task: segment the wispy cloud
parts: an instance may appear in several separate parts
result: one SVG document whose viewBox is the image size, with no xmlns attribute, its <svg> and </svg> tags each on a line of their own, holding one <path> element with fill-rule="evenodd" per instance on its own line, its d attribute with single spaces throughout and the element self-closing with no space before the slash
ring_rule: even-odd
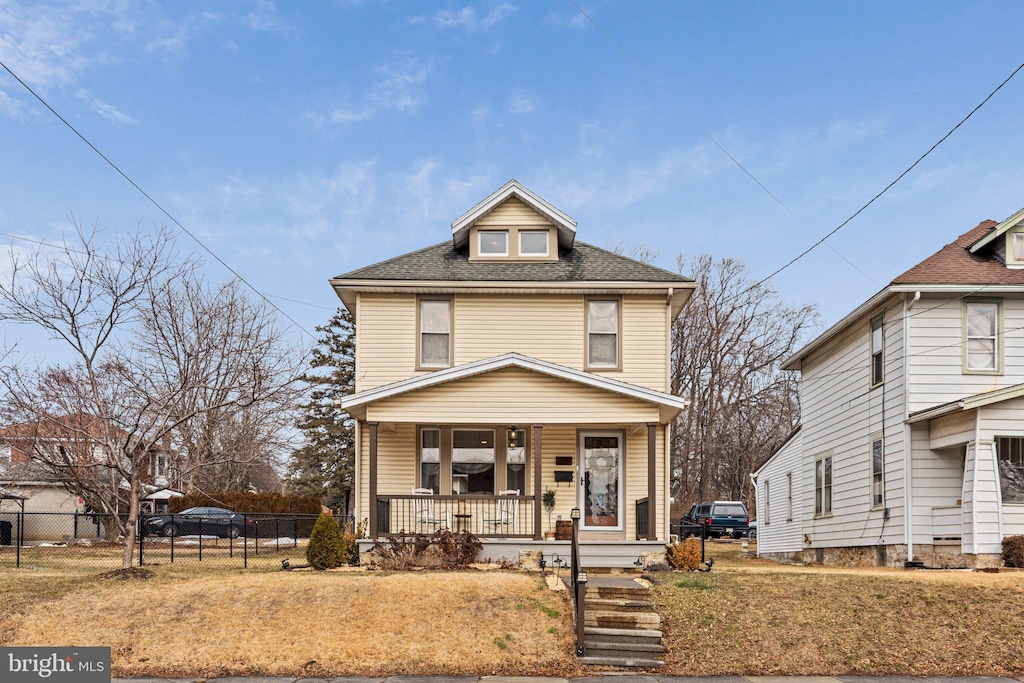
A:
<svg viewBox="0 0 1024 683">
<path fill-rule="evenodd" d="M 380 111 L 395 111 L 405 113 L 413 112 L 426 101 L 424 85 L 431 70 L 429 65 L 408 58 L 394 62 L 387 63 L 374 70 L 378 80 L 364 95 L 338 104 L 322 112 L 307 112 L 303 117 L 315 127 L 319 128 L 329 124 L 344 125 L 372 119 Z"/>
<path fill-rule="evenodd" d="M 523 114 L 532 113 L 536 107 L 536 98 L 527 94 L 520 90 L 515 90 L 512 95 L 509 106 L 509 112 L 513 114 Z"/>
<path fill-rule="evenodd" d="M 87 103 L 91 109 L 113 123 L 124 125 L 138 125 L 139 121 L 133 117 L 123 112 L 113 105 L 93 96 L 85 89 L 79 89 L 75 94 L 77 98 Z"/>
<path fill-rule="evenodd" d="M 505 18 L 516 12 L 517 7 L 508 2 L 504 2 L 493 7 L 485 13 L 481 14 L 475 7 L 467 6 L 457 10 L 443 10 L 432 16 L 435 23 L 444 28 L 461 28 L 469 32 L 489 29 Z"/>
</svg>

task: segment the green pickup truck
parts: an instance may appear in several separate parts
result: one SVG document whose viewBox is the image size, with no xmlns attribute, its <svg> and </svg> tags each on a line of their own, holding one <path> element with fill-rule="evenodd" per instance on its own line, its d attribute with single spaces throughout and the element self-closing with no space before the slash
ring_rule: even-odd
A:
<svg viewBox="0 0 1024 683">
<path fill-rule="evenodd" d="M 704 529 L 706 537 L 715 538 L 729 535 L 738 540 L 749 533 L 749 517 L 743 501 L 713 501 L 698 504 L 691 511 L 689 515 L 693 524 L 701 525 Z"/>
</svg>

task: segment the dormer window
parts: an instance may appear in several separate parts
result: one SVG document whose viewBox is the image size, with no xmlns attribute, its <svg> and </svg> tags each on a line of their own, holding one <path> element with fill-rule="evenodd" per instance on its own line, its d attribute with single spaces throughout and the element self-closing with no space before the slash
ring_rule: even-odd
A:
<svg viewBox="0 0 1024 683">
<path fill-rule="evenodd" d="M 519 252 L 520 256 L 549 256 L 548 241 L 549 232 L 546 230 L 521 230 L 518 232 L 519 240 Z"/>
<path fill-rule="evenodd" d="M 478 251 L 481 256 L 508 256 L 508 231 L 485 231 L 481 230 L 478 234 L 479 238 L 479 246 Z"/>
<path fill-rule="evenodd" d="M 1012 250 L 1013 260 L 1019 262 L 1024 262 L 1024 233 L 1018 232 L 1012 234 Z"/>
</svg>

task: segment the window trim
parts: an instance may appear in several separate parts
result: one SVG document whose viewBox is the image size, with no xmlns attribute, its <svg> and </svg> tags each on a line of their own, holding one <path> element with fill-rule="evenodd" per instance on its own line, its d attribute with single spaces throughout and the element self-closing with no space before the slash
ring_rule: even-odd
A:
<svg viewBox="0 0 1024 683">
<path fill-rule="evenodd" d="M 787 478 L 787 515 L 786 522 L 793 522 L 793 479 L 792 472 L 787 472 L 786 476 Z"/>
<path fill-rule="evenodd" d="M 415 370 L 429 372 L 452 367 L 454 366 L 454 356 L 455 346 L 454 342 L 455 332 L 455 300 L 453 295 L 420 295 L 416 297 L 415 334 Z M 449 302 L 449 348 L 448 365 L 423 365 L 422 360 L 422 342 L 421 315 L 422 302 L 439 302 L 444 301 Z"/>
<path fill-rule="evenodd" d="M 962 324 L 962 374 L 1000 376 L 1004 374 L 1004 351 L 1005 341 L 1004 312 L 1004 300 L 1000 297 L 965 297 L 962 302 L 961 310 Z M 968 310 L 970 304 L 985 304 L 997 304 L 997 322 L 996 333 L 994 338 L 996 347 L 996 368 L 992 370 L 968 368 Z"/>
<path fill-rule="evenodd" d="M 517 235 L 516 239 L 517 243 L 517 256 L 521 258 L 546 258 L 550 256 L 550 241 L 550 230 L 541 228 L 539 229 L 521 229 L 517 230 Z M 522 237 L 525 234 L 540 234 L 544 236 L 545 240 L 545 248 L 543 253 L 523 252 Z"/>
<path fill-rule="evenodd" d="M 885 440 L 882 433 L 876 433 L 869 438 L 869 443 L 868 456 L 870 460 L 869 473 L 869 493 L 870 509 L 873 511 L 882 510 L 886 507 L 885 456 Z M 874 469 L 874 447 L 875 443 L 881 443 L 881 469 L 877 474 Z M 880 476 L 881 486 L 881 503 L 875 503 L 875 475 Z"/>
<path fill-rule="evenodd" d="M 442 474 L 443 474 L 443 459 L 442 431 L 439 426 L 422 426 L 417 429 L 416 470 L 416 482 L 417 488 L 429 488 L 424 485 L 422 478 L 423 433 L 429 431 L 436 431 L 438 444 L 438 490 L 436 496 L 444 490 Z"/>
<path fill-rule="evenodd" d="M 486 229 L 482 228 L 477 230 L 476 235 L 476 247 L 477 257 L 482 259 L 495 258 L 508 258 L 510 255 L 510 231 L 506 229 Z M 503 253 L 487 253 L 482 251 L 482 239 L 485 234 L 503 234 L 505 237 L 505 248 Z"/>
<path fill-rule="evenodd" d="M 584 341 L 584 370 L 589 371 L 621 371 L 623 367 L 622 355 L 623 349 L 623 301 L 621 296 L 606 296 L 595 295 L 591 296 L 584 296 L 584 323 L 583 327 Z M 590 350 L 589 339 L 590 335 L 589 324 L 590 315 L 589 310 L 591 302 L 612 302 L 617 302 L 616 365 L 593 365 L 590 361 Z"/>
<path fill-rule="evenodd" d="M 869 355 L 869 387 L 873 389 L 883 385 L 885 381 L 885 349 L 884 320 L 885 312 L 882 311 L 871 318 L 869 322 L 869 341 L 868 345 Z M 879 376 L 876 381 L 875 372 L 875 368 L 874 333 L 876 323 L 878 324 L 881 332 L 881 347 L 878 352 L 881 358 L 881 366 Z"/>
<path fill-rule="evenodd" d="M 627 527 L 626 517 L 628 513 L 625 503 L 625 492 L 627 472 L 626 468 L 627 450 L 627 437 L 626 430 L 604 429 L 592 429 L 576 428 L 576 460 L 578 464 L 578 473 L 576 485 L 575 505 L 578 505 L 582 513 L 580 524 L 580 530 L 599 532 L 623 532 Z M 598 437 L 616 435 L 619 439 L 618 484 L 617 488 L 619 524 L 615 527 L 601 526 L 589 526 L 585 524 L 585 518 L 586 502 L 584 498 L 585 494 L 585 459 L 583 454 L 586 436 L 594 436 Z"/>
<path fill-rule="evenodd" d="M 771 523 L 770 491 L 770 482 L 767 480 L 764 481 L 764 502 L 765 500 L 764 510 L 765 520 L 764 525 L 768 527 Z"/>
<path fill-rule="evenodd" d="M 497 495 L 499 480 L 498 476 L 499 468 L 499 442 L 498 438 L 499 428 L 494 426 L 463 425 L 461 426 L 452 426 L 450 431 L 451 435 L 451 442 L 449 456 L 448 460 L 449 464 L 449 475 L 452 488 L 454 488 L 454 481 L 455 475 L 454 468 L 456 463 L 454 459 L 455 441 L 455 432 L 490 432 L 492 445 L 491 447 L 493 459 L 492 466 L 492 474 L 493 486 L 491 494 L 473 494 L 468 492 L 461 495 Z"/>
<path fill-rule="evenodd" d="M 834 455 L 831 450 L 817 454 L 814 459 L 814 515 L 815 519 L 831 517 L 833 513 L 834 505 L 834 491 L 835 469 Z M 818 462 L 822 463 L 822 483 L 820 490 L 818 484 L 817 475 Z M 827 460 L 831 465 L 831 471 L 828 483 L 825 482 L 825 463 Z M 827 487 L 830 492 L 828 510 L 825 509 L 825 499 L 824 492 Z M 821 491 L 821 507 L 819 511 L 818 496 L 818 490 Z"/>
</svg>

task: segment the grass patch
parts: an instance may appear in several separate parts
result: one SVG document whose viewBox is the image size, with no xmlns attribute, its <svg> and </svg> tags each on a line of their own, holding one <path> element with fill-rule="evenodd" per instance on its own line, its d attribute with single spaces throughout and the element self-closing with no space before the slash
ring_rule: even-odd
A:
<svg viewBox="0 0 1024 683">
<path fill-rule="evenodd" d="M 161 565 L 149 581 L 102 581 L 96 573 L 30 573 L 0 570 L 0 599 L 7 608 L 0 615 L 0 644 L 7 646 L 67 644 L 111 646 L 114 676 L 199 677 L 246 675 L 318 677 L 353 675 L 378 676 L 415 673 L 449 675 L 489 673 L 570 676 L 577 673 L 568 624 L 571 619 L 563 594 L 536 592 L 537 577 L 507 572 L 324 573 L 316 572 L 259 572 L 177 565 Z M 549 621 L 528 617 L 534 608 L 565 622 L 554 632 Z M 244 626 L 245 638 L 222 637 Z"/>
<path fill-rule="evenodd" d="M 669 654 L 663 673 L 696 676 L 731 675 L 972 675 L 1017 676 L 1024 672 L 1024 574 L 995 574 L 785 566 L 765 560 L 744 559 L 736 545 L 709 543 L 707 555 L 717 558 L 712 575 L 672 579 L 654 588 Z"/>
</svg>

